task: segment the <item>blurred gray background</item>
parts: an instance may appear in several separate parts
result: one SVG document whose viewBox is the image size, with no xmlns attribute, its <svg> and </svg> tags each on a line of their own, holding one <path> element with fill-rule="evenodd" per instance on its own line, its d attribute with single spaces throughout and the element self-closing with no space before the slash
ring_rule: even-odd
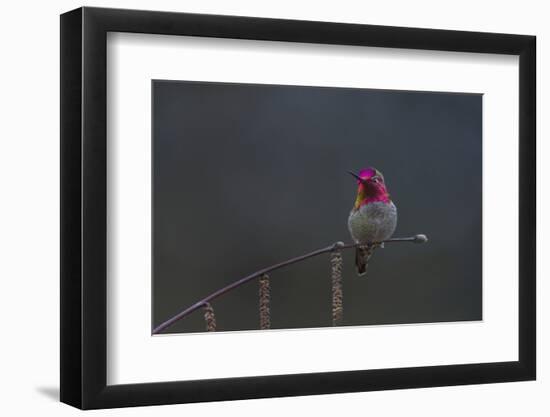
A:
<svg viewBox="0 0 550 417">
<path fill-rule="evenodd" d="M 371 260 L 366 278 L 355 276 L 353 250 L 344 252 L 344 325 L 359 325 L 481 320 L 482 314 L 482 95 L 466 94 L 153 80 L 153 325 L 157 325 L 220 287 L 261 268 L 341 240 L 350 242 L 346 219 L 354 202 L 357 184 L 345 171 L 373 166 L 382 171 L 399 216 L 395 236 L 403 237 L 424 232 L 430 239 L 428 244 L 397 243 L 377 251 Z M 328 256 L 320 256 L 271 274 L 271 328 L 325 327 L 331 325 L 331 282 Z M 258 285 L 256 280 L 214 301 L 218 330 L 258 329 Z M 205 331 L 202 309 L 172 326 L 165 333 Z"/>
</svg>

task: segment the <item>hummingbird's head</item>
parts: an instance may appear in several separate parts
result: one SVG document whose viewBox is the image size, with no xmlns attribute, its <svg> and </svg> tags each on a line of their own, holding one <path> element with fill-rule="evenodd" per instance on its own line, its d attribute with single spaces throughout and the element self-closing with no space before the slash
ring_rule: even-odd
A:
<svg viewBox="0 0 550 417">
<path fill-rule="evenodd" d="M 360 170 L 358 174 L 351 171 L 347 172 L 357 180 L 358 186 L 356 200 L 354 206 L 354 210 L 358 210 L 363 205 L 373 202 L 382 202 L 389 203 L 391 200 L 384 181 L 383 173 L 372 167 Z"/>
</svg>

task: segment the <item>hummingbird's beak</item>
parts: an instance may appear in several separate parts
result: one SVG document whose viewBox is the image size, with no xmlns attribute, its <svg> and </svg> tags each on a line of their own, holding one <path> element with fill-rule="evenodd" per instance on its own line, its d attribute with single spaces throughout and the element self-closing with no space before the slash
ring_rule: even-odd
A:
<svg viewBox="0 0 550 417">
<path fill-rule="evenodd" d="M 346 171 L 361 183 L 364 184 L 365 184 L 366 180 L 365 180 L 353 172 L 351 171 Z"/>
</svg>

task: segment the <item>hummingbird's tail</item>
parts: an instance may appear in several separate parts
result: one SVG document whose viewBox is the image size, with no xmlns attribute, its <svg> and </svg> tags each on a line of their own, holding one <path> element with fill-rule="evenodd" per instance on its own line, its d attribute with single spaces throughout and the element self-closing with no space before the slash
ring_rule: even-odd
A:
<svg viewBox="0 0 550 417">
<path fill-rule="evenodd" d="M 363 277 L 366 273 L 369 260 L 373 254 L 375 249 L 376 249 L 377 245 L 366 245 L 364 246 L 358 246 L 356 249 L 355 263 L 358 275 Z"/>
</svg>

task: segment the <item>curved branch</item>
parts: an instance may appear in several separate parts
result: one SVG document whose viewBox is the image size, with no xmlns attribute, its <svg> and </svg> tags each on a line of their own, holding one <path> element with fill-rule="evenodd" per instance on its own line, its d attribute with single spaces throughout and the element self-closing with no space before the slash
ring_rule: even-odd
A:
<svg viewBox="0 0 550 417">
<path fill-rule="evenodd" d="M 159 325 L 152 330 L 153 335 L 158 334 L 180 320 L 209 303 L 213 300 L 234 289 L 241 286 L 246 283 L 263 275 L 270 272 L 281 268 L 322 254 L 331 252 L 338 249 L 349 249 L 364 245 L 359 243 L 344 244 L 343 242 L 337 242 L 331 245 L 273 265 L 257 271 L 234 282 L 212 293 Z M 420 234 L 411 237 L 399 238 L 393 238 L 379 242 L 374 242 L 371 244 L 384 243 L 410 242 L 415 243 L 423 243 L 427 242 L 427 236 Z"/>
</svg>

